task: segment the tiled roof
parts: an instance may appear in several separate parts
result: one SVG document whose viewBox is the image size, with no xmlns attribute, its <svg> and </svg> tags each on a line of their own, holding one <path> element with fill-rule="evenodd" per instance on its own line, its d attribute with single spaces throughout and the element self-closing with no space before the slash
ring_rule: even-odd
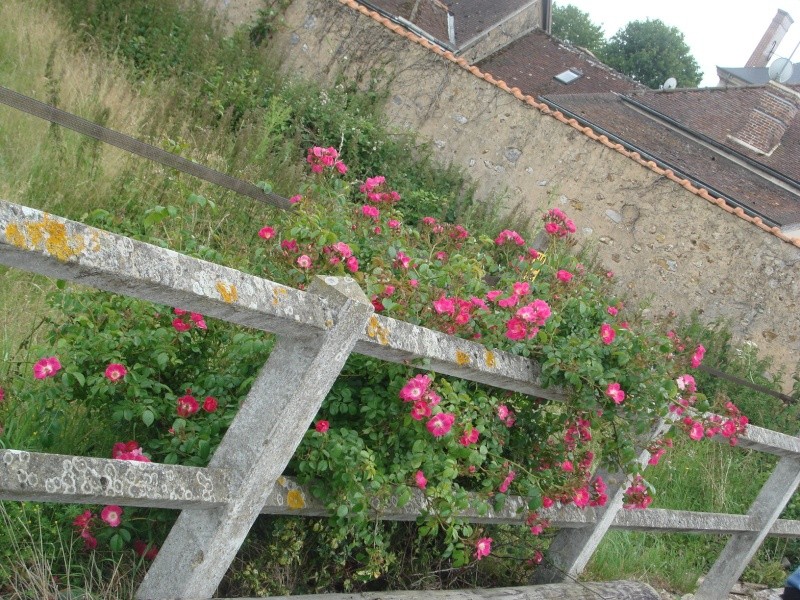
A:
<svg viewBox="0 0 800 600">
<path fill-rule="evenodd" d="M 570 112 L 597 128 L 601 128 L 632 146 L 722 194 L 756 214 L 773 221 L 780 226 L 800 223 L 800 197 L 795 189 L 794 193 L 765 179 L 763 175 L 736 162 L 708 145 L 672 128 L 625 101 L 625 97 L 615 94 L 575 94 L 571 95 L 554 95 L 544 98 L 560 108 Z M 629 95 L 644 103 L 664 105 L 682 92 L 651 92 Z M 708 109 L 708 115 L 715 114 L 713 106 Z M 697 94 L 700 98 L 708 94 Z M 716 92 L 725 90 L 710 90 Z"/>
<path fill-rule="evenodd" d="M 530 5 L 532 0 L 360 0 L 362 4 L 377 9 L 386 14 L 401 18 L 412 23 L 443 46 L 456 51 L 478 35 L 491 28 L 525 6 Z M 448 28 L 448 12 L 453 15 L 454 44 L 451 43 Z"/>
<path fill-rule="evenodd" d="M 508 93 L 522 102 L 559 121 L 577 130 L 587 137 L 627 157 L 654 172 L 677 183 L 686 190 L 717 206 L 721 209 L 742 219 L 786 242 L 800 248 L 800 239 L 794 239 L 783 233 L 779 227 L 766 224 L 760 218 L 747 215 L 742 208 L 729 206 L 724 199 L 712 195 L 706 188 L 698 187 L 690 181 L 675 174 L 672 170 L 661 167 L 655 162 L 643 157 L 637 152 L 626 149 L 622 144 L 611 140 L 605 134 L 599 133 L 590 127 L 580 124 L 577 119 L 564 116 L 561 112 L 553 110 L 547 105 L 524 93 L 517 87 L 511 87 L 505 81 L 496 79 L 476 66 L 469 64 L 467 60 L 441 48 L 414 34 L 354 0 L 336 0 L 341 4 L 361 13 L 390 30 L 414 43 L 418 44 L 473 74 L 477 78 L 482 79 Z"/>
<path fill-rule="evenodd" d="M 800 151 L 800 119 L 792 119 L 778 146 L 770 156 L 760 155 L 730 141 L 727 136 L 736 133 L 744 124 L 752 110 L 758 106 L 765 86 L 748 86 L 746 87 L 690 89 L 660 93 L 650 90 L 629 94 L 633 99 L 680 123 L 687 128 L 745 155 L 762 165 L 785 175 L 800 183 L 800 163 L 797 158 Z M 799 92 L 800 86 L 788 86 Z"/>
<path fill-rule="evenodd" d="M 535 96 L 553 94 L 595 92 L 622 92 L 643 88 L 643 86 L 603 64 L 591 55 L 563 42 L 541 30 L 533 30 L 476 64 L 481 70 L 507 82 L 509 85 L 518 87 L 525 93 Z M 553 78 L 568 69 L 579 70 L 583 75 L 571 83 L 564 84 Z"/>
</svg>

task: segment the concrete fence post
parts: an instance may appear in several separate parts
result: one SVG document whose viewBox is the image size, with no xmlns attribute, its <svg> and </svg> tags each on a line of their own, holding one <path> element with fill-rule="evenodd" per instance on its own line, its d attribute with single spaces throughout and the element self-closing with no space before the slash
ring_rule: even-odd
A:
<svg viewBox="0 0 800 600">
<path fill-rule="evenodd" d="M 800 460 L 796 455 L 783 457 L 778 463 L 772 474 L 765 484 L 748 512 L 748 516 L 756 530 L 738 533 L 731 536 L 723 551 L 707 575 L 695 594 L 695 600 L 728 600 L 729 590 L 733 587 L 768 534 L 800 483 Z"/>
<path fill-rule="evenodd" d="M 281 336 L 208 466 L 223 469 L 230 478 L 229 502 L 219 508 L 183 510 L 137 592 L 137 598 L 150 600 L 168 598 L 210 598 L 218 586 L 269 495 L 313 420 L 373 311 L 373 307 L 355 281 L 349 278 L 317 277 L 309 291 L 325 298 L 335 314 L 328 330 L 300 337 Z"/>
</svg>

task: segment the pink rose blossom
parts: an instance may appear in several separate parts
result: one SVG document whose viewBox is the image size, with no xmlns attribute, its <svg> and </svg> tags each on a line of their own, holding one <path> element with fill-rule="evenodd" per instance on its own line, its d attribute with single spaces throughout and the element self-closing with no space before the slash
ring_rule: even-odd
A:
<svg viewBox="0 0 800 600">
<path fill-rule="evenodd" d="M 413 407 L 410 413 L 412 418 L 418 421 L 420 421 L 431 416 L 431 405 L 424 400 L 420 400 L 415 402 Z"/>
<path fill-rule="evenodd" d="M 479 430 L 473 428 L 468 431 L 469 432 L 465 431 L 459 439 L 459 443 L 463 446 L 467 447 L 468 446 L 477 443 L 479 436 Z"/>
<path fill-rule="evenodd" d="M 309 269 L 312 265 L 312 261 L 310 257 L 306 255 L 301 255 L 296 261 L 298 266 L 303 269 Z"/>
<path fill-rule="evenodd" d="M 530 286 L 528 282 L 515 282 L 512 287 L 513 293 L 518 296 L 522 296 L 530 293 Z"/>
<path fill-rule="evenodd" d="M 501 493 L 506 493 L 510 485 L 516 477 L 516 472 L 511 469 L 508 474 L 504 480 L 500 485 L 498 489 Z"/>
<path fill-rule="evenodd" d="M 506 405 L 499 405 L 497 409 L 497 414 L 499 418 L 499 419 L 504 420 L 509 416 L 510 412 L 510 411 Z"/>
<path fill-rule="evenodd" d="M 101 519 L 112 528 L 115 528 L 119 526 L 121 522 L 121 516 L 123 512 L 122 508 L 116 505 L 111 505 L 104 508 L 101 513 Z"/>
<path fill-rule="evenodd" d="M 426 425 L 429 432 L 435 437 L 441 437 L 447 434 L 450 430 L 455 420 L 455 415 L 448 413 L 439 413 L 430 419 Z"/>
<path fill-rule="evenodd" d="M 574 472 L 574 467 L 572 461 L 568 460 L 565 460 L 560 464 L 562 471 L 567 472 Z"/>
<path fill-rule="evenodd" d="M 208 413 L 212 413 L 216 411 L 218 407 L 218 402 L 216 398 L 210 396 L 205 398 L 203 405 L 203 409 Z"/>
<path fill-rule="evenodd" d="M 1 386 L 0 388 L 0 403 L 2 403 L 4 401 L 5 397 L 5 392 L 3 388 Z"/>
<path fill-rule="evenodd" d="M 608 314 L 612 316 L 616 316 L 618 314 L 618 310 L 617 308 L 612 306 L 608 306 L 607 309 Z"/>
<path fill-rule="evenodd" d="M 552 498 L 546 497 L 542 497 L 542 505 L 544 509 L 550 508 L 554 505 L 554 501 Z"/>
<path fill-rule="evenodd" d="M 603 323 L 600 329 L 600 336 L 604 344 L 609 345 L 614 341 L 616 334 L 615 330 L 607 323 Z"/>
<path fill-rule="evenodd" d="M 183 332 L 187 331 L 191 328 L 191 324 L 184 322 L 181 318 L 177 317 L 172 321 L 172 325 L 177 332 Z"/>
<path fill-rule="evenodd" d="M 691 394 L 697 391 L 695 379 L 692 375 L 685 374 L 676 379 L 677 387 L 682 391 L 687 390 Z"/>
<path fill-rule="evenodd" d="M 704 438 L 704 428 L 701 422 L 693 422 L 690 429 L 689 433 L 689 437 L 693 440 L 698 441 Z"/>
<path fill-rule="evenodd" d="M 397 251 L 395 262 L 405 269 L 408 269 L 410 265 L 410 257 L 401 251 Z"/>
<path fill-rule="evenodd" d="M 580 508 L 584 508 L 588 506 L 590 502 L 590 496 L 589 491 L 586 487 L 582 487 L 576 491 L 574 496 L 573 501 L 576 506 Z"/>
<path fill-rule="evenodd" d="M 207 329 L 207 324 L 205 323 L 203 315 L 199 313 L 191 312 L 190 315 L 190 320 L 196 325 L 198 329 L 205 330 Z"/>
<path fill-rule="evenodd" d="M 573 277 L 574 276 L 571 272 L 564 270 L 559 270 L 556 276 L 558 280 L 566 283 L 570 281 Z"/>
<path fill-rule="evenodd" d="M 434 301 L 433 304 L 435 311 L 439 314 L 446 314 L 453 315 L 455 311 L 455 304 L 453 300 L 442 295 L 439 299 Z"/>
<path fill-rule="evenodd" d="M 34 364 L 33 370 L 35 379 L 44 379 L 50 377 L 54 377 L 58 371 L 63 367 L 56 356 L 43 358 L 41 359 Z"/>
<path fill-rule="evenodd" d="M 135 552 L 138 556 L 146 559 L 147 560 L 153 560 L 157 556 L 158 552 L 158 547 L 153 544 L 149 545 L 143 540 L 138 539 L 133 542 L 133 548 Z"/>
<path fill-rule="evenodd" d="M 179 416 L 185 418 L 194 414 L 199 410 L 199 405 L 196 399 L 192 395 L 188 394 L 178 398 L 176 411 Z"/>
<path fill-rule="evenodd" d="M 353 273 L 357 272 L 359 269 L 359 264 L 357 258 L 354 256 L 350 256 L 345 260 L 345 265 L 348 270 Z"/>
<path fill-rule="evenodd" d="M 414 402 L 421 400 L 430 387 L 431 380 L 428 376 L 420 374 L 410 379 L 400 391 L 399 396 L 403 401 L 410 402 Z"/>
<path fill-rule="evenodd" d="M 410 279 L 409 281 L 409 285 L 413 288 L 414 288 L 418 287 L 419 283 L 417 279 Z"/>
<path fill-rule="evenodd" d="M 125 377 L 127 370 L 124 365 L 117 363 L 110 363 L 106 369 L 104 374 L 107 379 L 113 382 L 119 381 Z"/>
<path fill-rule="evenodd" d="M 528 333 L 526 322 L 519 318 L 515 317 L 506 322 L 506 337 L 514 341 L 519 341 L 525 339 Z"/>
<path fill-rule="evenodd" d="M 280 245 L 282 249 L 286 252 L 299 252 L 299 247 L 295 239 L 285 240 L 281 241 Z"/>
<path fill-rule="evenodd" d="M 511 242 L 519 246 L 525 245 L 524 239 L 515 231 L 511 230 L 503 230 L 498 236 L 495 240 L 495 245 L 503 245 L 507 242 Z"/>
<path fill-rule="evenodd" d="M 692 355 L 691 364 L 691 368 L 698 368 L 701 364 L 706 350 L 703 345 L 698 345 L 693 356 Z"/>
<path fill-rule="evenodd" d="M 126 443 L 120 442 L 115 443 L 112 448 L 112 458 L 120 460 L 130 460 L 140 462 L 150 462 L 150 459 L 142 453 L 142 450 L 137 441 L 132 440 Z"/>
<path fill-rule="evenodd" d="M 263 239 L 267 240 L 271 239 L 275 236 L 275 232 L 274 227 L 266 226 L 259 230 L 258 235 Z"/>
<path fill-rule="evenodd" d="M 295 204 L 301 202 L 303 198 L 302 195 L 297 194 L 297 195 L 292 196 L 289 200 L 291 204 Z"/>
<path fill-rule="evenodd" d="M 98 546 L 98 541 L 88 530 L 84 530 L 81 534 L 81 536 L 84 540 L 84 545 L 85 549 L 90 550 L 94 550 Z"/>
<path fill-rule="evenodd" d="M 320 433 L 325 433 L 328 431 L 330 426 L 329 421 L 325 420 L 320 420 L 315 423 L 315 430 Z"/>
<path fill-rule="evenodd" d="M 395 219 L 392 219 L 388 220 L 387 224 L 390 229 L 399 229 L 401 226 L 401 222 Z"/>
<path fill-rule="evenodd" d="M 626 396 L 625 392 L 621 389 L 619 383 L 613 382 L 615 383 L 609 383 L 605 392 L 605 394 L 613 400 L 617 405 L 623 402 Z"/>
<path fill-rule="evenodd" d="M 361 214 L 366 217 L 376 220 L 380 217 L 380 212 L 378 208 L 370 205 L 363 205 L 361 209 Z"/>
<path fill-rule="evenodd" d="M 475 551 L 474 555 L 477 561 L 487 556 L 491 553 L 492 538 L 487 537 L 479 539 L 476 543 Z"/>
<path fill-rule="evenodd" d="M 427 480 L 422 470 L 418 470 L 415 475 L 415 482 L 416 486 L 420 489 L 425 489 L 427 485 Z"/>
<path fill-rule="evenodd" d="M 499 297 L 503 295 L 503 291 L 499 290 L 492 290 L 486 293 L 486 297 L 490 302 L 494 302 Z"/>
</svg>

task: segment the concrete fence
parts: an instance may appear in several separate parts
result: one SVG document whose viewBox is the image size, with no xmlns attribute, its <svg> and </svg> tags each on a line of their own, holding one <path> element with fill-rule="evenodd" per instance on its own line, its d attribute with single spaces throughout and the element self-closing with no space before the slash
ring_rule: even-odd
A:
<svg viewBox="0 0 800 600">
<path fill-rule="evenodd" d="M 322 516 L 328 511 L 283 471 L 351 352 L 399 363 L 423 358 L 426 369 L 542 398 L 563 400 L 563 392 L 541 387 L 539 366 L 528 359 L 484 347 L 480 344 L 376 314 L 363 292 L 351 278 L 317 277 L 307 292 L 8 202 L 0 201 L 0 264 L 154 302 L 190 309 L 228 322 L 277 334 L 277 343 L 208 466 L 200 468 L 0 449 L 0 500 L 109 504 L 176 509 L 182 512 L 136 594 L 140 598 L 211 598 L 259 513 Z M 559 531 L 550 548 L 547 564 L 540 572 L 541 583 L 552 583 L 578 576 L 609 528 L 657 532 L 686 532 L 730 535 L 730 541 L 695 596 L 705 600 L 724 599 L 766 536 L 800 537 L 800 522 L 777 519 L 800 481 L 800 439 L 751 425 L 740 438 L 739 447 L 778 455 L 780 462 L 746 515 L 738 515 L 652 509 L 641 511 L 621 510 L 626 482 L 611 474 L 607 507 L 581 510 L 570 505 L 540 511 Z M 372 503 L 376 519 L 413 520 L 428 507 L 424 495 L 417 490 L 408 504 L 397 506 L 397 499 Z M 523 523 L 524 498 L 510 498 L 503 510 L 481 515 L 467 511 L 462 516 L 478 523 Z M 649 456 L 643 449 L 639 459 L 644 467 Z M 658 424 L 652 435 L 660 434 L 666 425 Z"/>
</svg>

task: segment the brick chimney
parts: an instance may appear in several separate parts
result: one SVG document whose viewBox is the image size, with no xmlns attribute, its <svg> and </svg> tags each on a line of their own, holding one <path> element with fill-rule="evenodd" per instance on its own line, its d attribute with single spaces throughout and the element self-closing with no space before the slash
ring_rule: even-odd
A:
<svg viewBox="0 0 800 600">
<path fill-rule="evenodd" d="M 765 67 L 793 22 L 792 18 L 786 11 L 779 9 L 772 22 L 765 32 L 759 43 L 745 66 L 748 67 Z"/>
<path fill-rule="evenodd" d="M 800 94 L 792 89 L 772 81 L 761 89 L 757 105 L 753 108 L 744 124 L 738 132 L 728 136 L 729 141 L 736 143 L 758 154 L 765 155 L 770 155 L 779 145 L 783 136 L 791 124 L 800 107 Z"/>
</svg>

